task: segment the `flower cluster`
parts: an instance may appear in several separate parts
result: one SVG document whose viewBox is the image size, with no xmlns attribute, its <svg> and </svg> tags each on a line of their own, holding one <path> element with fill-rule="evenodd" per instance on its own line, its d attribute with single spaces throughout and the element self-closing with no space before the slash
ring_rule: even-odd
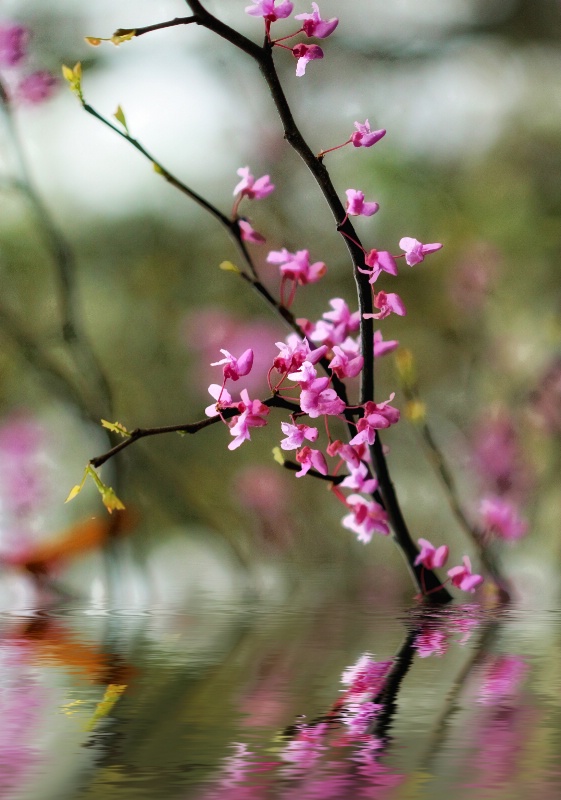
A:
<svg viewBox="0 0 561 800">
<path fill-rule="evenodd" d="M 246 13 L 252 16 L 260 16 L 264 19 L 267 38 L 273 44 L 290 51 L 297 60 L 296 75 L 300 77 L 304 75 L 308 63 L 313 60 L 323 59 L 324 53 L 321 47 L 315 44 L 300 43 L 291 48 L 281 43 L 302 33 L 308 38 L 324 39 L 331 35 L 338 25 L 339 20 L 335 18 L 327 20 L 322 19 L 317 2 L 312 2 L 312 13 L 296 14 L 295 19 L 303 22 L 301 27 L 292 34 L 272 41 L 270 37 L 271 24 L 281 19 L 287 19 L 293 12 L 293 3 L 288 0 L 282 0 L 277 4 L 277 0 L 258 0 L 258 2 L 246 8 Z"/>
<path fill-rule="evenodd" d="M 468 556 L 463 556 L 463 564 L 449 569 L 447 573 L 452 585 L 466 592 L 473 593 L 475 590 L 484 580 L 482 576 L 472 572 L 471 562 Z M 424 568 L 431 570 L 443 567 L 448 559 L 449 551 L 448 547 L 445 545 L 436 548 L 426 539 L 421 538 L 417 541 L 420 547 L 420 552 L 415 561 L 416 566 L 420 565 Z"/>
<path fill-rule="evenodd" d="M 53 93 L 57 83 L 53 75 L 45 70 L 29 70 L 27 67 L 30 33 L 27 28 L 17 23 L 5 22 L 0 25 L 0 88 L 0 98 L 2 94 L 9 102 L 36 104 L 48 99 Z"/>
</svg>

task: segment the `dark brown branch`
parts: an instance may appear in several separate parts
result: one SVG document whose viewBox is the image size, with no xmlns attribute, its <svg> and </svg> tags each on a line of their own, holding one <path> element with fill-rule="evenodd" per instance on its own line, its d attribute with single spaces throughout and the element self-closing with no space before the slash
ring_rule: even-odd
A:
<svg viewBox="0 0 561 800">
<path fill-rule="evenodd" d="M 134 36 L 138 37 L 154 31 L 173 27 L 183 25 L 191 24 L 196 22 L 196 16 L 188 16 L 190 17 L 177 18 L 167 21 L 139 28 L 119 29 L 114 32 L 114 36 L 117 37 L 126 36 L 134 31 Z"/>
<path fill-rule="evenodd" d="M 128 437 L 103 454 L 93 458 L 89 462 L 94 468 L 98 468 L 119 453 L 133 444 L 140 439 L 169 433 L 194 434 L 221 421 L 230 419 L 240 413 L 239 408 L 228 408 L 221 411 L 221 415 L 206 418 L 193 423 L 187 423 L 149 428 L 137 428 L 131 431 Z M 283 408 L 295 413 L 301 409 L 298 404 L 289 401 L 277 394 L 276 394 L 261 402 L 268 407 Z"/>
</svg>

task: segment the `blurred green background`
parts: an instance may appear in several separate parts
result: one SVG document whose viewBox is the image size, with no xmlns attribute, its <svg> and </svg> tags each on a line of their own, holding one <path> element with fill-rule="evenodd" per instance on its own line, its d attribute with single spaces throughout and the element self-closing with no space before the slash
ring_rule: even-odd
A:
<svg viewBox="0 0 561 800">
<path fill-rule="evenodd" d="M 455 474 L 468 516 L 484 490 L 471 460 L 473 437 L 483 422 L 505 415 L 513 424 L 529 479 L 524 502 L 531 529 L 526 540 L 502 554 L 523 595 L 555 595 L 561 497 L 558 484 L 561 388 L 556 365 L 560 356 L 561 66 L 561 4 L 553 0 L 355 0 L 346 4 L 323 0 L 321 16 L 342 18 L 336 34 L 324 43 L 325 60 L 310 64 L 305 78 L 294 78 L 295 61 L 282 50 L 275 59 L 295 116 L 313 150 L 331 147 L 349 137 L 355 119 L 388 129 L 387 137 L 372 150 L 343 149 L 325 159 L 339 192 L 354 186 L 382 205 L 376 218 L 356 224 L 366 246 L 397 252 L 401 236 L 445 243 L 442 251 L 415 269 L 402 268 L 395 288 L 405 300 L 409 315 L 383 322 L 383 333 L 413 351 L 429 423 Z M 15 126 L 33 186 L 75 257 L 76 315 L 110 386 L 111 408 L 84 351 L 75 365 L 62 338 L 58 273 L 45 222 L 28 196 L 10 125 L 0 125 L 0 266 L 3 290 L 0 306 L 0 411 L 4 427 L 22 418 L 35 420 L 44 432 L 40 479 L 46 489 L 28 524 L 30 538 L 51 539 L 74 522 L 105 512 L 91 487 L 67 506 L 63 502 L 89 458 L 109 448 L 109 439 L 85 415 L 115 419 L 129 428 L 192 422 L 203 417 L 221 346 L 236 352 L 256 340 L 272 359 L 285 330 L 241 280 L 218 269 L 219 262 L 238 257 L 224 233 L 210 217 L 167 184 L 134 149 L 83 111 L 62 80 L 59 91 L 45 104 L 14 109 Z M 122 105 L 131 133 L 169 170 L 228 214 L 238 167 L 249 165 L 256 176 L 269 173 L 278 190 L 267 200 L 242 207 L 267 239 L 267 247 L 253 250 L 266 284 L 278 289 L 273 268 L 264 263 L 268 249 L 309 249 L 313 260 L 325 260 L 329 272 L 321 283 L 298 290 L 294 314 L 316 320 L 334 297 L 344 297 L 354 309 L 354 285 L 346 251 L 313 180 L 284 140 L 272 103 L 254 65 L 231 46 L 194 25 L 157 32 L 119 46 L 88 47 L 83 36 L 109 36 L 119 27 L 138 27 L 190 13 L 180 0 L 86 4 L 65 0 L 4 2 L 3 17 L 30 26 L 32 61 L 58 75 L 62 64 L 83 63 L 85 99 L 108 118 Z M 136 533 L 120 544 L 122 570 L 131 572 L 124 599 L 164 600 L 171 593 L 185 598 L 194 586 L 217 594 L 241 583 L 273 593 L 318 568 L 348 594 L 411 595 L 411 584 L 391 541 L 379 539 L 366 547 L 340 526 L 341 506 L 314 480 L 296 480 L 271 459 L 282 417 L 273 412 L 270 425 L 233 453 L 227 450 L 229 435 L 220 425 L 192 437 L 164 436 L 140 442 L 119 457 L 120 475 L 107 465 L 101 473 L 138 517 Z M 386 435 L 391 469 L 413 535 L 451 544 L 454 561 L 470 549 L 413 427 L 404 422 Z M 102 558 L 92 555 L 73 561 L 64 577 L 68 586 L 101 597 L 106 579 Z M 262 23 L 244 14 L 247 0 L 215 0 L 207 8 L 259 42 Z M 378 398 L 399 389 L 391 355 L 378 365 Z M 13 521 L 5 522 L 3 537 L 13 536 Z M 53 364 L 66 378 L 53 378 Z"/>
</svg>

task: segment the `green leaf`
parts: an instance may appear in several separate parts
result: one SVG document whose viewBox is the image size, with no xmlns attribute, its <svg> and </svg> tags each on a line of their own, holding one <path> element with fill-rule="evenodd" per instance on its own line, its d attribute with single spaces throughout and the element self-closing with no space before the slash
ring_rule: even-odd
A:
<svg viewBox="0 0 561 800">
<path fill-rule="evenodd" d="M 117 422 L 112 423 L 106 420 L 101 419 L 101 423 L 103 427 L 109 430 L 114 433 L 118 434 L 124 438 L 130 437 L 130 433 L 121 423 Z"/>
<path fill-rule="evenodd" d="M 113 116 L 123 127 L 128 134 L 129 132 L 127 124 L 124 113 L 121 106 L 119 104 L 117 109 Z"/>
<path fill-rule="evenodd" d="M 88 469 L 89 465 L 85 468 L 83 477 L 80 483 L 74 486 L 71 490 L 68 496 L 65 501 L 65 503 L 68 503 L 78 495 L 82 489 L 85 483 L 86 479 L 88 475 Z"/>
</svg>

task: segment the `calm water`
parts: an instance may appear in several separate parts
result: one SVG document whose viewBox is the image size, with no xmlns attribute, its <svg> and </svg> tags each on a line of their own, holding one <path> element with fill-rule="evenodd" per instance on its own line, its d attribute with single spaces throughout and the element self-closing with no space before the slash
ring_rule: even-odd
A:
<svg viewBox="0 0 561 800">
<path fill-rule="evenodd" d="M 1 616 L 0 670 L 0 798 L 108 798 L 244 798 L 389 798 L 557 798 L 561 795 L 560 612 L 509 610 L 488 613 L 471 604 L 430 612 L 395 607 L 390 612 L 311 592 L 313 600 L 272 603 L 250 601 L 221 605 L 202 598 L 187 609 L 168 607 L 144 613 L 113 609 L 66 606 Z"/>
</svg>

